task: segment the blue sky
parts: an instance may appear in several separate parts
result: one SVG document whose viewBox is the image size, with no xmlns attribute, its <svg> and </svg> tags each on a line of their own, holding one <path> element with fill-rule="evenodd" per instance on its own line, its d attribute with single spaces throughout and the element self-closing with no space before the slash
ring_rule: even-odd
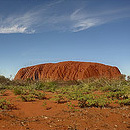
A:
<svg viewBox="0 0 130 130">
<path fill-rule="evenodd" d="M 0 0 L 0 74 L 9 77 L 11 74 L 14 77 L 18 70 L 23 67 L 44 63 L 53 62 L 68 61 L 66 60 L 93 62 L 103 63 L 108 65 L 117 66 L 123 74 L 130 75 L 130 0 L 68 0 Z"/>
</svg>

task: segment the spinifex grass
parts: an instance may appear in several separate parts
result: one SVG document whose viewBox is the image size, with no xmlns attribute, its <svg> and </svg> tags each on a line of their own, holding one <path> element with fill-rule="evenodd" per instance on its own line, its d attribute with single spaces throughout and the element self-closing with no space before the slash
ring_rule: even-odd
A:
<svg viewBox="0 0 130 130">
<path fill-rule="evenodd" d="M 37 99 L 45 99 L 45 92 L 52 92 L 54 96 L 50 97 L 55 100 L 58 104 L 59 103 L 65 100 L 68 101 L 74 100 L 78 100 L 79 104 L 79 107 L 92 107 L 90 106 L 99 107 L 107 107 L 112 103 L 110 102 L 114 102 L 117 100 L 119 104 L 129 105 L 130 93 L 130 83 L 129 79 L 128 81 L 124 79 L 115 80 L 113 79 L 107 79 L 104 78 L 100 79 L 88 79 L 84 81 L 71 81 L 71 85 L 69 82 L 45 82 L 41 81 L 33 82 L 22 82 L 24 83 L 18 82 L 19 83 L 10 82 L 13 83 L 9 86 L 1 84 L 0 89 L 4 90 L 9 89 L 13 90 L 14 94 L 16 95 L 20 95 L 23 101 L 31 101 Z"/>
<path fill-rule="evenodd" d="M 5 99 L 6 98 L 1 98 L 0 101 L 0 108 L 3 109 L 9 109 L 7 110 L 12 109 L 14 108 L 13 104 L 9 103 L 11 102 Z"/>
</svg>

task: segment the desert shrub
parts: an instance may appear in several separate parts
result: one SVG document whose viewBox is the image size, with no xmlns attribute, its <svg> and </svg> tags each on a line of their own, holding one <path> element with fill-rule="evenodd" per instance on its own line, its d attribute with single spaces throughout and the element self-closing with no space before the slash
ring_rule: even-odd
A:
<svg viewBox="0 0 130 130">
<path fill-rule="evenodd" d="M 14 91 L 13 91 L 15 95 L 20 95 L 22 92 L 23 91 L 19 88 L 14 88 Z"/>
<path fill-rule="evenodd" d="M 28 94 L 30 95 L 21 95 L 18 97 L 22 99 L 22 101 L 27 102 L 34 101 L 35 100 L 35 96 L 32 94 Z"/>
<path fill-rule="evenodd" d="M 127 76 L 127 81 L 130 81 L 130 76 Z"/>
<path fill-rule="evenodd" d="M 6 94 L 5 95 L 6 90 L 4 89 L 5 90 L 0 90 L 0 96 L 5 96 Z"/>
<path fill-rule="evenodd" d="M 56 91 L 56 93 L 67 94 L 69 90 L 67 85 L 66 87 L 62 87 L 58 88 L 54 91 Z"/>
<path fill-rule="evenodd" d="M 42 90 L 53 92 L 55 92 L 58 87 L 55 83 L 56 82 L 45 82 L 45 88 Z"/>
<path fill-rule="evenodd" d="M 34 88 L 37 90 L 41 90 L 53 92 L 55 91 L 57 87 L 55 82 L 40 82 L 40 81 L 36 83 Z"/>
<path fill-rule="evenodd" d="M 130 105 L 130 98 L 123 100 L 119 100 L 118 102 L 121 106 L 126 105 Z"/>
<path fill-rule="evenodd" d="M 100 108 L 105 107 L 106 107 L 111 103 L 111 99 L 109 99 L 104 95 L 97 95 L 94 100 L 95 103 L 94 106 L 98 107 L 102 107 Z M 90 105 L 89 101 L 88 104 Z"/>
<path fill-rule="evenodd" d="M 42 89 L 46 86 L 45 85 L 44 83 L 39 81 L 39 83 L 38 81 L 35 85 L 35 89 L 38 90 L 44 90 Z"/>
<path fill-rule="evenodd" d="M 119 76 L 120 81 L 121 80 L 125 80 L 126 79 L 126 75 L 125 74 L 121 74 L 123 75 Z"/>
<path fill-rule="evenodd" d="M 29 92 L 35 96 L 35 98 L 42 100 L 40 99 L 45 99 L 46 97 L 45 98 L 45 93 L 43 92 L 38 91 L 34 90 L 35 91 Z"/>
<path fill-rule="evenodd" d="M 3 98 L 1 99 L 0 100 L 0 108 L 3 109 L 12 109 L 14 107 L 13 104 L 9 103 L 11 102 Z"/>
<path fill-rule="evenodd" d="M 67 103 L 68 108 L 72 111 L 75 112 L 75 111 L 79 111 L 80 110 L 75 108 L 75 104 L 73 104 L 70 102 L 71 103 Z"/>
<path fill-rule="evenodd" d="M 113 89 L 113 86 L 104 86 L 100 88 L 100 90 L 105 91 L 116 91 L 116 88 Z"/>
<path fill-rule="evenodd" d="M 63 103 L 61 102 L 65 99 L 64 98 L 62 94 L 58 94 L 54 95 L 54 96 L 53 100 L 57 103 Z"/>
<path fill-rule="evenodd" d="M 7 85 L 18 86 L 26 86 L 27 85 L 26 81 L 19 80 L 15 81 L 17 80 L 10 80 L 10 79 L 5 77 L 1 75 L 0 76 L 0 84 L 7 86 Z"/>
<path fill-rule="evenodd" d="M 95 95 L 93 94 L 84 94 L 86 95 L 82 94 L 77 100 L 78 100 L 78 103 L 79 107 L 84 108 L 82 107 L 86 107 L 86 102 L 89 101 L 89 102 L 94 100 Z"/>
<path fill-rule="evenodd" d="M 80 97 L 78 100 L 78 106 L 82 108 L 86 107 L 86 101 L 87 101 L 86 97 L 82 96 L 84 97 Z"/>
<path fill-rule="evenodd" d="M 6 89 L 8 87 L 4 86 L 6 85 L 0 84 L 0 90 Z"/>
<path fill-rule="evenodd" d="M 44 101 L 42 105 L 42 106 L 46 106 L 48 104 Z"/>
<path fill-rule="evenodd" d="M 119 91 L 115 92 L 109 92 L 106 94 L 107 98 L 111 98 L 112 100 L 122 98 L 124 96 L 125 92 L 123 91 Z"/>
<path fill-rule="evenodd" d="M 70 93 L 66 94 L 66 97 L 70 100 L 77 100 L 79 97 L 83 97 L 81 96 L 83 95 L 81 91 L 79 90 L 80 91 L 76 91 L 68 92 Z"/>
<path fill-rule="evenodd" d="M 11 83 L 10 79 L 3 77 L 5 76 L 0 75 L 0 83 L 4 85 L 9 85 Z"/>
<path fill-rule="evenodd" d="M 124 92 L 123 98 L 125 99 L 130 98 L 130 86 L 126 86 L 122 87 L 122 89 L 123 93 Z"/>
<path fill-rule="evenodd" d="M 89 94 L 85 95 L 84 95 L 78 99 L 78 103 L 79 107 L 83 108 L 86 107 L 106 107 L 111 103 L 111 99 L 109 99 L 104 95 Z"/>
<path fill-rule="evenodd" d="M 110 80 L 105 78 L 101 78 L 97 79 L 93 78 L 92 79 L 88 79 L 87 82 L 85 80 L 84 84 L 86 84 L 89 88 L 89 89 L 93 91 L 97 90 L 102 87 L 107 86 L 111 85 L 110 84 Z"/>
<path fill-rule="evenodd" d="M 15 87 L 13 91 L 15 95 L 27 95 L 28 94 L 27 90 L 24 89 L 19 87 Z"/>
</svg>

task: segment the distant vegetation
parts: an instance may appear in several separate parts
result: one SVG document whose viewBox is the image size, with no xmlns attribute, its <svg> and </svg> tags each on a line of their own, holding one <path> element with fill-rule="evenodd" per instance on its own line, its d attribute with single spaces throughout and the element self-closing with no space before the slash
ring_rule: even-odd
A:
<svg viewBox="0 0 130 130">
<path fill-rule="evenodd" d="M 125 75 L 122 75 L 119 80 L 109 79 L 101 78 L 103 79 L 96 79 L 92 78 L 82 81 L 70 81 L 64 82 L 66 81 L 49 82 L 37 81 L 35 82 L 28 79 L 27 81 L 11 81 L 10 79 L 3 77 L 5 76 L 0 76 L 0 108 L 3 109 L 7 109 L 12 108 L 12 107 L 11 103 L 7 101 L 8 100 L 2 98 L 7 90 L 11 90 L 16 95 L 23 101 L 28 102 L 28 101 L 43 100 L 47 98 L 46 96 L 46 92 L 52 92 L 53 95 L 51 99 L 47 100 L 52 100 L 57 103 L 59 104 L 65 102 L 67 102 L 70 108 L 74 108 L 75 107 L 71 102 L 72 100 L 76 100 L 78 101 L 78 105 L 80 108 L 89 107 L 101 107 L 99 108 L 105 107 L 109 107 L 114 103 L 121 105 L 119 106 L 130 105 L 130 76 L 127 77 L 127 80 Z"/>
</svg>

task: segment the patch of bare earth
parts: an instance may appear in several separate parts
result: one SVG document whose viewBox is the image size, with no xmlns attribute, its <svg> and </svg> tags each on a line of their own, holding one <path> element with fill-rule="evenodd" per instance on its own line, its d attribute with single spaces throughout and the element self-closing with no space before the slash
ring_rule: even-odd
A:
<svg viewBox="0 0 130 130">
<path fill-rule="evenodd" d="M 46 93 L 48 98 L 43 100 L 36 100 L 32 102 L 24 102 L 17 98 L 11 91 L 7 91 L 6 94 L 8 95 L 4 96 L 1 96 L 0 98 L 4 97 L 10 100 L 15 105 L 17 109 L 11 110 L 0 110 L 0 130 L 129 130 L 130 128 L 130 107 L 128 106 L 120 107 L 116 106 L 113 108 L 101 108 L 79 108 L 77 105 L 77 101 L 73 101 L 71 102 L 77 106 L 73 108 L 75 109 L 74 110 L 67 106 L 67 103 L 62 103 L 58 104 L 53 101 L 48 99 L 54 94 L 50 92 Z"/>
</svg>

